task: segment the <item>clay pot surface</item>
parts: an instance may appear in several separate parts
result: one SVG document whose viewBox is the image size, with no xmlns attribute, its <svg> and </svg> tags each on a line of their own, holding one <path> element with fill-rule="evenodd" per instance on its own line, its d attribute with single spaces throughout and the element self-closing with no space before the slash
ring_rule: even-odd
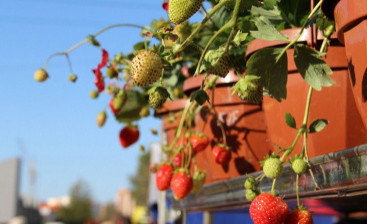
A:
<svg viewBox="0 0 367 224">
<path fill-rule="evenodd" d="M 207 171 L 206 184 L 224 180 L 256 171 L 261 169 L 259 161 L 263 160 L 264 156 L 271 153 L 271 147 L 267 141 L 266 126 L 263 111 L 261 105 L 257 105 L 247 104 L 237 96 L 237 94 L 232 95 L 232 87 L 239 78 L 234 73 L 230 73 L 224 78 L 219 78 L 215 89 L 207 91 L 211 103 L 215 108 L 218 114 L 219 119 L 223 122 L 227 140 L 227 144 L 232 150 L 232 158 L 229 164 L 225 165 L 217 164 L 212 154 L 212 149 L 217 142 L 222 143 L 222 134 L 220 129 L 217 125 L 217 120 L 213 112 L 205 104 L 200 112 L 195 117 L 195 132 L 202 132 L 209 137 L 211 141 L 210 146 L 203 151 L 196 154 L 197 163 L 199 168 Z M 187 95 L 191 95 L 194 91 L 200 88 L 204 75 L 187 79 L 184 84 L 184 91 Z"/>
<path fill-rule="evenodd" d="M 329 123 L 324 130 L 318 133 L 308 135 L 308 151 L 310 157 L 317 156 L 341 150 L 365 143 L 367 142 L 367 134 L 355 104 L 349 78 L 344 47 L 340 46 L 329 46 L 325 60 L 334 72 L 331 77 L 336 83 L 331 87 L 325 87 L 320 91 L 314 90 L 311 102 L 309 120 L 309 124 L 315 119 L 327 119 Z M 269 97 L 264 97 L 263 105 L 268 131 L 269 140 L 282 147 L 287 147 L 291 145 L 296 135 L 296 130 L 287 126 L 285 122 L 285 113 L 291 113 L 295 118 L 298 127 L 302 124 L 307 96 L 309 86 L 298 72 L 293 57 L 293 49 L 287 50 L 288 62 L 287 98 L 280 103 L 274 99 Z M 268 41 L 254 40 L 248 47 L 247 58 L 252 53 L 263 48 L 272 46 Z M 309 41 L 312 37 L 306 29 L 304 36 L 311 36 L 302 40 L 310 45 L 317 45 L 317 41 Z M 302 141 L 300 140 L 296 146 L 293 155 L 302 153 Z M 282 33 L 294 35 L 295 29 L 282 31 Z M 274 42 L 274 46 L 282 46 L 278 42 Z"/>
<path fill-rule="evenodd" d="M 367 55 L 367 5 L 365 1 L 355 0 L 337 0 L 329 1 L 331 0 L 323 2 L 323 9 L 330 17 L 335 18 L 335 21 L 338 39 L 345 45 L 346 54 L 346 58 L 348 65 L 351 83 L 355 101 L 365 127 L 367 127 L 367 65 L 366 61 Z"/>
</svg>

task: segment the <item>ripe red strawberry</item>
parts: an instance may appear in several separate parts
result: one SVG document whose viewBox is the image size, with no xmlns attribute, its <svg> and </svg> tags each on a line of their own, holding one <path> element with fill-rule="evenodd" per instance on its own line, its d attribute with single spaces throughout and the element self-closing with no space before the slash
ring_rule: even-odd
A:
<svg viewBox="0 0 367 224">
<path fill-rule="evenodd" d="M 205 135 L 195 134 L 191 136 L 191 142 L 193 149 L 193 151 L 198 152 L 204 150 L 209 144 L 209 139 Z"/>
<path fill-rule="evenodd" d="M 182 163 L 182 153 L 178 153 L 175 157 L 173 161 L 173 163 L 179 167 L 181 167 Z"/>
<path fill-rule="evenodd" d="M 219 144 L 219 145 L 214 146 L 212 153 L 216 162 L 219 164 L 228 164 L 231 158 L 231 152 L 228 148 L 224 146 Z"/>
<path fill-rule="evenodd" d="M 188 171 L 186 171 L 183 169 L 179 169 L 177 173 L 175 173 L 171 181 L 171 188 L 176 199 L 181 199 L 187 196 L 191 191 L 193 187 L 193 181 L 191 176 Z"/>
<path fill-rule="evenodd" d="M 119 138 L 121 145 L 125 148 L 135 143 L 139 138 L 140 133 L 138 129 L 136 127 L 132 127 L 126 126 L 120 131 Z"/>
<path fill-rule="evenodd" d="M 262 193 L 253 200 L 250 206 L 249 212 L 254 224 L 280 224 L 286 219 L 288 210 L 288 206 L 280 197 L 276 197 L 269 193 Z"/>
<path fill-rule="evenodd" d="M 170 186 L 171 181 L 173 174 L 173 166 L 169 164 L 164 164 L 160 167 L 159 167 L 156 173 L 156 183 L 157 189 L 161 191 L 168 190 Z"/>
<path fill-rule="evenodd" d="M 284 223 L 287 224 L 313 224 L 313 219 L 311 214 L 307 209 L 301 208 L 303 209 L 297 209 L 293 210 L 290 214 L 289 213 Z"/>
</svg>

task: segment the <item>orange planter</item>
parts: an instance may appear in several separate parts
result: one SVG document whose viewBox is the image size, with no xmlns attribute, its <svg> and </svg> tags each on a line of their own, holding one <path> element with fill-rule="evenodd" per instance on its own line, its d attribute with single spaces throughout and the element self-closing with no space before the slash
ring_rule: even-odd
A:
<svg viewBox="0 0 367 224">
<path fill-rule="evenodd" d="M 335 19 L 337 34 L 339 41 L 345 45 L 346 55 L 353 92 L 357 107 L 364 123 L 365 127 L 367 127 L 367 65 L 366 61 L 367 57 L 367 5 L 365 1 L 357 0 L 325 0 L 322 6 L 322 8 L 326 15 L 332 19 Z"/>
<path fill-rule="evenodd" d="M 207 175 L 206 184 L 231 178 L 255 171 L 260 170 L 259 161 L 263 160 L 264 156 L 271 152 L 271 147 L 267 141 L 265 117 L 261 105 L 255 105 L 247 104 L 236 95 L 232 95 L 232 87 L 238 78 L 235 74 L 230 73 L 224 78 L 219 78 L 215 89 L 206 91 L 210 97 L 210 101 L 214 106 L 220 119 L 224 123 L 228 146 L 232 148 L 232 159 L 228 165 L 220 165 L 215 162 L 211 151 L 215 144 L 221 141 L 222 137 L 220 129 L 217 125 L 217 119 L 204 103 L 203 110 L 195 116 L 195 132 L 202 132 L 211 139 L 211 146 L 206 148 L 206 150 L 196 154 L 197 163 L 199 168 L 207 171 Z M 190 96 L 196 90 L 200 88 L 204 75 L 187 79 L 184 83 L 184 92 Z"/>
<path fill-rule="evenodd" d="M 355 104 L 349 78 L 344 47 L 340 46 L 329 46 L 325 60 L 334 72 L 331 76 L 335 83 L 332 87 L 324 87 L 321 92 L 314 90 L 311 100 L 309 119 L 309 124 L 313 120 L 319 118 L 327 119 L 329 123 L 322 132 L 308 135 L 308 149 L 310 157 L 317 156 L 337 151 L 359 145 L 367 142 L 367 133 Z M 285 124 L 285 112 L 291 113 L 295 117 L 298 127 L 302 124 L 307 96 L 309 86 L 298 72 L 293 57 L 293 49 L 287 50 L 288 62 L 287 98 L 280 103 L 274 99 L 268 97 L 264 97 L 263 105 L 269 137 L 271 141 L 283 147 L 287 147 L 291 145 L 296 135 L 296 131 Z M 280 42 L 272 42 L 259 40 L 255 40 L 248 46 L 247 57 L 256 51 L 265 47 L 280 46 L 284 44 Z M 300 40 L 316 46 L 317 42 L 312 41 L 310 30 L 306 30 L 303 36 Z M 299 32 L 299 29 L 281 31 L 291 38 Z M 301 154 L 302 149 L 302 141 L 299 141 L 293 153 Z"/>
<path fill-rule="evenodd" d="M 186 99 L 178 99 L 171 101 L 167 101 L 160 110 L 156 111 L 155 116 L 158 117 L 162 118 L 162 125 L 165 137 L 167 144 L 171 143 L 174 138 L 176 129 L 178 128 L 179 122 L 181 118 L 182 112 L 188 100 Z"/>
</svg>

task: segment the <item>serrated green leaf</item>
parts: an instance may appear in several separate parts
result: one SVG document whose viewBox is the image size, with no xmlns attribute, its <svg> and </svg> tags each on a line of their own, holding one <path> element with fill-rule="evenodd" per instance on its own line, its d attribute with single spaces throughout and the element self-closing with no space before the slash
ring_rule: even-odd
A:
<svg viewBox="0 0 367 224">
<path fill-rule="evenodd" d="M 133 47 L 135 51 L 137 51 L 145 49 L 145 45 L 144 40 L 143 42 L 139 42 L 134 45 Z M 147 44 L 149 47 L 149 40 Z"/>
<path fill-rule="evenodd" d="M 316 51 L 305 45 L 296 45 L 294 53 L 294 59 L 298 70 L 306 82 L 312 87 L 317 90 L 321 90 L 322 87 L 327 87 L 333 85 L 335 81 L 328 75 L 332 74 L 332 71 L 328 65 L 324 61 Z"/>
<path fill-rule="evenodd" d="M 287 77 L 288 73 L 287 66 L 287 54 L 284 54 L 277 60 L 283 48 L 266 48 L 260 50 L 256 52 L 251 56 L 247 62 L 247 75 L 253 75 L 260 76 L 260 79 L 266 93 L 270 96 L 280 101 L 286 98 L 287 93 L 286 89 Z"/>
<path fill-rule="evenodd" d="M 251 10 L 250 11 L 252 15 L 259 15 L 264 17 L 270 20 L 283 20 L 280 10 L 275 6 L 270 10 L 267 10 L 261 7 L 252 6 Z"/>
<path fill-rule="evenodd" d="M 253 20 L 255 24 L 258 29 L 257 31 L 250 31 L 251 35 L 252 36 L 258 39 L 260 39 L 270 41 L 278 40 L 283 41 L 288 41 L 288 37 L 285 35 L 279 32 L 270 21 L 266 18 L 262 16 L 258 17 L 255 17 Z"/>
<path fill-rule="evenodd" d="M 268 9 L 273 9 L 274 7 L 277 3 L 278 2 L 281 0 L 264 0 L 264 7 Z"/>
<path fill-rule="evenodd" d="M 317 119 L 313 121 L 312 122 L 309 127 L 309 133 L 314 133 L 322 131 L 326 126 L 327 124 L 328 126 L 328 121 L 325 119 Z"/>
<path fill-rule="evenodd" d="M 285 120 L 287 125 L 292 128 L 296 129 L 296 122 L 294 118 L 290 113 L 286 113 L 285 116 Z"/>
<path fill-rule="evenodd" d="M 225 7 L 223 7 L 217 11 L 213 16 L 211 20 L 216 25 L 214 26 L 220 27 L 224 26 L 231 18 L 232 13 L 225 9 Z"/>
<path fill-rule="evenodd" d="M 233 38 L 233 43 L 237 46 L 241 46 L 242 43 L 245 42 L 248 35 L 248 33 L 243 33 L 240 31 L 238 31 L 234 39 Z"/>
<path fill-rule="evenodd" d="M 201 89 L 199 90 L 198 90 L 191 96 L 190 101 L 191 102 L 195 100 L 199 105 L 203 105 L 206 101 L 209 101 L 209 97 L 207 93 L 203 90 Z"/>
<path fill-rule="evenodd" d="M 147 106 L 147 102 L 143 93 L 133 90 L 128 90 L 127 92 L 126 90 L 127 97 L 127 101 L 120 111 L 116 116 L 116 120 L 120 122 L 124 122 L 125 123 L 135 121 L 140 119 L 140 117 L 139 113 L 143 107 Z"/>
</svg>

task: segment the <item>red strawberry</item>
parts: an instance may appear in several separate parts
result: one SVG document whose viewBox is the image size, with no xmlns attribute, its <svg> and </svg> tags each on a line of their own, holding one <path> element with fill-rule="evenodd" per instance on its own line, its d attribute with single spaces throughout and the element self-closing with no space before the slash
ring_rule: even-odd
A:
<svg viewBox="0 0 367 224">
<path fill-rule="evenodd" d="M 119 114 L 119 112 L 121 108 L 119 109 L 115 109 L 113 101 L 114 101 L 114 97 L 113 99 L 112 97 L 109 103 L 109 106 L 112 112 L 112 113 L 116 115 L 118 112 Z"/>
<path fill-rule="evenodd" d="M 156 175 L 156 185 L 158 190 L 162 191 L 167 190 L 169 189 L 173 173 L 173 166 L 168 164 L 164 164 L 157 170 Z"/>
<path fill-rule="evenodd" d="M 191 142 L 193 149 L 193 151 L 198 152 L 204 150 L 209 144 L 209 139 L 205 135 L 195 134 L 191 136 Z"/>
<path fill-rule="evenodd" d="M 182 153 L 178 153 L 175 157 L 173 161 L 173 163 L 179 167 L 181 167 L 182 163 Z"/>
<path fill-rule="evenodd" d="M 193 181 L 191 176 L 188 171 L 182 170 L 184 169 L 178 169 L 180 170 L 176 173 L 174 175 L 171 181 L 171 188 L 176 199 L 181 199 L 187 196 L 191 191 L 193 187 Z"/>
<path fill-rule="evenodd" d="M 228 148 L 224 146 L 219 144 L 219 145 L 214 146 L 212 153 L 216 162 L 220 164 L 228 164 L 231 158 L 231 152 Z"/>
<path fill-rule="evenodd" d="M 303 209 L 296 209 L 291 212 L 287 217 L 284 223 L 287 224 L 313 224 L 313 219 L 311 214 L 307 209 L 301 208 Z"/>
<path fill-rule="evenodd" d="M 168 2 L 164 2 L 162 5 L 162 8 L 166 11 L 168 11 L 169 3 Z"/>
<path fill-rule="evenodd" d="M 120 131 L 119 138 L 121 145 L 125 148 L 133 144 L 139 139 L 139 135 L 140 135 L 139 131 L 136 127 L 132 127 L 126 126 Z"/>
<path fill-rule="evenodd" d="M 286 219 L 288 210 L 288 206 L 280 197 L 276 197 L 269 193 L 262 193 L 253 200 L 250 206 L 249 212 L 254 224 L 280 224 Z"/>
</svg>

